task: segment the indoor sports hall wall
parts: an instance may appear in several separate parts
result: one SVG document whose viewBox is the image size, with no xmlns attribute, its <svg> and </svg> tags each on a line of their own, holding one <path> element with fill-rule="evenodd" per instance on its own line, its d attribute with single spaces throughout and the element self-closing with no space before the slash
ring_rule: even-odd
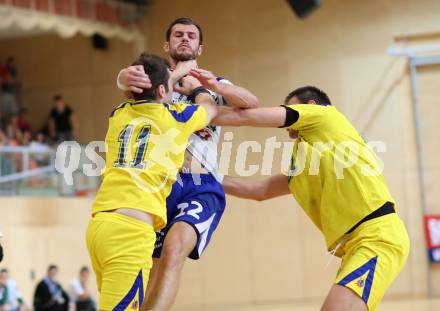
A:
<svg viewBox="0 0 440 311">
<path fill-rule="evenodd" d="M 386 142 L 387 152 L 380 154 L 385 163 L 385 175 L 397 200 L 400 214 L 405 220 L 412 240 L 412 251 L 406 267 L 388 293 L 388 297 L 408 297 L 425 296 L 428 291 L 428 269 L 432 274 L 433 293 L 440 293 L 440 281 L 438 268 L 429 268 L 427 264 L 419 194 L 413 117 L 407 60 L 393 58 L 385 52 L 390 45 L 404 42 L 408 45 L 415 45 L 440 42 L 440 27 L 437 14 L 440 8 L 440 3 L 433 1 L 359 1 L 337 0 L 323 1 L 321 8 L 304 21 L 296 19 L 285 1 L 253 0 L 206 2 L 205 1 L 155 1 L 149 16 L 149 48 L 160 54 L 166 26 L 177 16 L 191 16 L 203 26 L 205 39 L 204 53 L 198 64 L 255 92 L 264 106 L 281 104 L 287 93 L 296 87 L 309 84 L 317 85 L 327 91 L 337 107 L 347 114 L 366 140 L 378 140 Z M 257 203 L 237 199 L 229 200 L 226 215 L 208 253 L 199 265 L 195 264 L 186 273 L 188 286 L 183 286 L 179 297 L 182 304 L 190 303 L 192 295 L 200 298 L 202 302 L 259 302 L 312 299 L 325 296 L 338 265 L 337 261 L 333 261 L 327 271 L 323 240 L 290 197 L 264 203 Z M 429 176 L 427 188 L 429 199 L 429 213 L 440 213 L 438 186 L 435 182 L 440 177 L 440 170 L 436 156 L 440 149 L 437 136 L 438 126 L 433 119 L 440 114 L 440 107 L 434 97 L 440 95 L 438 87 L 439 68 L 431 68 L 420 72 L 421 95 L 424 145 L 426 169 Z M 241 128 L 233 129 L 237 143 L 243 139 L 263 142 L 266 138 L 276 135 L 281 142 L 288 135 L 280 130 L 264 130 Z M 247 164 L 261 164 L 261 153 L 250 153 Z M 216 267 L 207 274 L 205 265 Z M 275 161 L 280 161 L 280 151 Z M 278 165 L 274 164 L 276 174 Z"/>
<path fill-rule="evenodd" d="M 147 19 L 150 51 L 160 53 L 167 25 L 177 16 L 190 16 L 198 20 L 204 29 L 205 45 L 199 64 L 256 93 L 264 106 L 281 104 L 286 94 L 294 88 L 307 84 L 317 85 L 327 91 L 336 106 L 345 113 L 367 140 L 380 140 L 386 142 L 387 152 L 379 154 L 385 163 L 385 175 L 398 204 L 399 212 L 406 223 L 412 241 L 412 250 L 406 267 L 388 293 L 386 298 L 425 297 L 428 293 L 428 273 L 432 274 L 433 293 L 440 294 L 440 270 L 427 265 L 419 192 L 413 118 L 407 61 L 387 56 L 386 49 L 391 45 L 402 41 L 412 46 L 440 41 L 440 26 L 438 22 L 439 2 L 426 0 L 372 1 L 329 0 L 306 21 L 296 19 L 285 1 L 262 0 L 188 1 L 155 0 Z M 243 305 L 252 303 L 263 304 L 317 300 L 324 297 L 340 263 L 336 259 L 325 269 L 328 259 L 321 236 L 290 196 L 261 203 L 229 198 L 225 215 L 204 257 L 198 262 L 191 262 L 186 266 L 177 303 L 178 307 Z M 56 260 L 60 266 L 63 279 L 68 279 L 87 258 L 82 235 L 86 225 L 91 201 L 83 199 L 1 199 L 2 213 L 0 228 L 13 236 L 14 248 L 6 262 L 15 277 L 23 281 L 26 293 L 30 295 L 33 284 L 29 280 L 29 269 L 34 269 L 41 277 L 46 263 Z M 26 96 L 48 101 L 56 88 L 59 69 L 50 67 L 54 61 L 66 74 L 61 75 L 59 84 L 66 98 L 77 97 L 79 116 L 85 122 L 81 136 L 83 140 L 102 139 L 107 123 L 107 109 L 121 98 L 114 86 L 114 77 L 121 65 L 131 63 L 133 54 L 120 43 L 111 55 L 89 50 L 88 42 L 80 37 L 54 48 L 50 45 L 61 40 L 47 35 L 34 53 L 23 51 L 25 58 L 46 60 L 22 71 L 31 75 L 35 87 L 30 89 Z M 437 156 L 440 151 L 438 140 L 438 116 L 440 112 L 438 83 L 440 68 L 434 67 L 420 71 L 420 85 L 425 152 L 429 213 L 440 213 L 438 183 L 440 172 Z M 233 129 L 235 146 L 245 139 L 263 142 L 269 137 L 277 136 L 279 142 L 288 140 L 283 130 Z M 246 164 L 261 164 L 262 154 L 250 152 Z M 281 154 L 277 150 L 272 173 L 278 173 Z M 233 151 L 230 168 L 233 175 L 237 152 Z M 35 244 L 49 248 L 49 252 L 33 250 Z M 55 59 L 61 49 L 64 55 L 62 63 Z M 35 115 L 41 118 L 39 107 L 33 107 Z M 42 46 L 48 46 L 51 57 L 47 56 Z M 4 221 L 3 212 L 7 214 L 10 220 Z M 30 233 L 43 232 L 28 238 Z M 32 208 L 40 205 L 37 212 Z"/>
<path fill-rule="evenodd" d="M 63 39 L 54 34 L 42 34 L 29 37 L 21 37 L 5 39 L 0 39 L 0 58 L 3 62 L 8 56 L 14 56 L 18 72 L 18 76 L 23 85 L 23 106 L 28 107 L 30 120 L 34 129 L 39 129 L 46 120 L 53 105 L 52 98 L 54 94 L 59 93 L 63 95 L 66 103 L 73 108 L 77 115 L 80 125 L 78 132 L 78 140 L 83 143 L 96 139 L 104 137 L 107 125 L 107 118 L 112 109 L 120 103 L 122 99 L 121 93 L 116 87 L 116 76 L 120 69 L 133 61 L 135 53 L 134 44 L 117 39 L 108 40 L 108 51 L 94 49 L 90 38 L 78 35 L 70 39 Z M 98 116 L 101 122 L 96 122 Z"/>
<path fill-rule="evenodd" d="M 46 274 L 48 264 L 56 264 L 59 268 L 59 280 L 65 289 L 72 278 L 77 276 L 80 268 L 85 265 L 90 266 L 85 240 L 85 229 L 89 220 L 92 200 L 83 198 L 3 198 L 0 201 L 1 208 L 0 227 L 4 237 L 2 243 L 5 250 L 5 257 L 0 267 L 7 267 L 11 274 L 11 278 L 16 281 L 25 298 L 26 303 L 32 305 L 32 299 L 36 285 Z M 90 282 L 91 292 L 97 297 L 95 278 L 92 273 Z"/>
</svg>

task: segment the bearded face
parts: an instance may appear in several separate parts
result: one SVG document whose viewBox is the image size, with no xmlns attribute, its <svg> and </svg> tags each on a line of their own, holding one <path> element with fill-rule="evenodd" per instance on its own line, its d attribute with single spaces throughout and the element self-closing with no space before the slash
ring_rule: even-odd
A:
<svg viewBox="0 0 440 311">
<path fill-rule="evenodd" d="M 196 26 L 192 25 L 177 24 L 173 26 L 170 37 L 168 42 L 165 42 L 164 49 L 170 56 L 173 59 L 177 62 L 182 61 L 192 60 L 197 58 L 201 53 L 202 47 L 200 44 L 199 32 Z"/>
</svg>

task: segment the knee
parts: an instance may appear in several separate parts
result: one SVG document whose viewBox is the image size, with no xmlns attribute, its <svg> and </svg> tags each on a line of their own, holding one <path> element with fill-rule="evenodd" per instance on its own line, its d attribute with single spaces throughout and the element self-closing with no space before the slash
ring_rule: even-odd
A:
<svg viewBox="0 0 440 311">
<path fill-rule="evenodd" d="M 163 265 L 167 268 L 174 268 L 179 266 L 182 265 L 186 257 L 186 254 L 184 254 L 183 246 L 179 243 L 169 243 L 169 244 L 163 246 L 161 257 L 161 265 Z"/>
</svg>

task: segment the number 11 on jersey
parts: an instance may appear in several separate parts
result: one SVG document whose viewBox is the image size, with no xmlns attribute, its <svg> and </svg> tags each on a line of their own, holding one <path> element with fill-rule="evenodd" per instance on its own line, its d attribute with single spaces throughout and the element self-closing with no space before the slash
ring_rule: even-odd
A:
<svg viewBox="0 0 440 311">
<path fill-rule="evenodd" d="M 131 142 L 134 126 L 132 125 L 127 125 L 120 133 L 118 137 L 120 144 L 118 155 L 118 159 L 114 163 L 114 167 L 124 168 L 128 167 L 133 168 L 143 169 L 146 165 L 146 161 L 144 159 L 145 154 L 151 129 L 151 125 L 143 125 L 135 141 L 136 142 Z M 130 143 L 135 143 L 137 146 L 135 156 L 133 160 L 129 160 L 129 166 L 127 163 L 126 155 L 131 149 Z"/>
</svg>

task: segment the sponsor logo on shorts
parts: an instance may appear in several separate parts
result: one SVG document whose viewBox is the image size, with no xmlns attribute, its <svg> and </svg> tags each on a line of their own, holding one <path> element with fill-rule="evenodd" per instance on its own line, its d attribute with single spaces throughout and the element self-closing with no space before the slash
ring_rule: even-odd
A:
<svg viewBox="0 0 440 311">
<path fill-rule="evenodd" d="M 359 279 L 356 283 L 356 284 L 359 288 L 363 288 L 365 285 L 365 280 L 363 279 Z"/>
</svg>

